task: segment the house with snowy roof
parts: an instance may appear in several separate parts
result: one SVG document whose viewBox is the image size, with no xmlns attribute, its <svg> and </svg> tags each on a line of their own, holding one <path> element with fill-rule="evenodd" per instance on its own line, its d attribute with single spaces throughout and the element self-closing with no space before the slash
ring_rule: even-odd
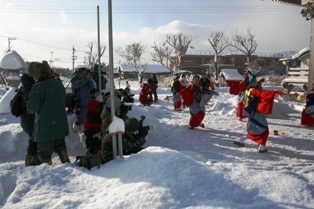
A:
<svg viewBox="0 0 314 209">
<path fill-rule="evenodd" d="M 290 57 L 281 59 L 280 60 L 286 67 L 286 76 L 287 76 L 283 81 L 283 87 L 287 89 L 289 93 L 291 90 L 299 92 L 305 91 L 307 90 L 308 80 L 309 66 L 310 52 L 310 48 L 306 47 Z"/>
<path fill-rule="evenodd" d="M 120 76 L 126 79 L 137 79 L 137 71 L 134 66 L 130 64 L 125 64 L 127 65 L 119 65 L 118 67 L 114 68 L 114 71 L 115 77 L 119 77 Z M 154 73 L 158 75 L 169 75 L 171 74 L 171 70 L 161 65 L 147 64 L 143 66 L 144 73 L 144 77 L 148 77 L 150 75 L 148 74 Z"/>
</svg>

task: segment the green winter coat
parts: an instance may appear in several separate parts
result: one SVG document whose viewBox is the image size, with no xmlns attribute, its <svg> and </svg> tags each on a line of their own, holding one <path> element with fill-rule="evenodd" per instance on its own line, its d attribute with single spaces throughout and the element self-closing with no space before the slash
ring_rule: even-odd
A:
<svg viewBox="0 0 314 209">
<path fill-rule="evenodd" d="M 66 112 L 65 101 L 65 89 L 60 81 L 50 76 L 46 76 L 39 79 L 39 81 L 33 86 L 29 95 L 29 99 L 28 106 L 31 111 L 35 112 L 34 131 L 34 137 L 36 142 L 42 142 L 54 140 L 63 138 L 69 134 L 68 124 Z"/>
</svg>

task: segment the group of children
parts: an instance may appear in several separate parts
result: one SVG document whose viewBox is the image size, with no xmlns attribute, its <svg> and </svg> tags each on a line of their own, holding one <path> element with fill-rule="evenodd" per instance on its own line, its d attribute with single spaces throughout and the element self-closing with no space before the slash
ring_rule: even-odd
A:
<svg viewBox="0 0 314 209">
<path fill-rule="evenodd" d="M 272 110 L 273 101 L 276 94 L 280 95 L 283 93 L 277 90 L 271 91 L 262 89 L 261 84 L 264 80 L 262 79 L 258 81 L 255 75 L 253 75 L 250 71 L 246 71 L 243 77 L 243 81 L 239 85 L 239 103 L 237 111 L 237 116 L 241 118 L 248 117 L 247 134 L 239 139 L 239 141 L 234 141 L 234 144 L 240 147 L 245 147 L 244 141 L 248 138 L 256 142 L 258 145 L 257 149 L 259 153 L 263 153 L 267 152 L 266 145 L 267 139 L 269 134 L 268 125 L 266 118 L 266 114 L 271 114 Z M 176 111 L 181 110 L 182 100 L 185 105 L 189 107 L 190 113 L 190 118 L 188 128 L 193 129 L 199 126 L 203 128 L 205 127 L 203 121 L 205 114 L 205 105 L 209 102 L 213 95 L 220 95 L 215 91 L 215 83 L 211 81 L 207 75 L 203 74 L 201 79 L 197 74 L 192 77 L 192 83 L 185 86 L 181 83 L 185 81 L 185 74 L 176 75 L 172 86 L 174 109 Z"/>
</svg>

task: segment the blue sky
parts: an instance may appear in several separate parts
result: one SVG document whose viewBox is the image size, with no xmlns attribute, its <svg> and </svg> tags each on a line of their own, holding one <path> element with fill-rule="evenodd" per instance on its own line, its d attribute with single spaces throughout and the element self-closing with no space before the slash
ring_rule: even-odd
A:
<svg viewBox="0 0 314 209">
<path fill-rule="evenodd" d="M 227 34 L 236 30 L 244 33 L 250 27 L 259 44 L 256 52 L 265 53 L 276 53 L 284 51 L 297 51 L 309 46 L 311 23 L 300 15 L 301 8 L 283 5 L 267 0 L 195 0 L 161 0 L 157 1 L 139 0 L 112 0 L 113 12 L 113 27 L 114 49 L 139 41 L 148 47 L 145 56 L 145 61 L 150 63 L 150 47 L 156 41 L 164 41 L 167 34 L 182 33 L 196 37 L 192 44 L 196 50 L 212 50 L 207 40 L 210 33 L 217 30 L 224 30 Z M 8 37 L 17 37 L 12 43 L 13 49 L 17 51 L 26 61 L 50 60 L 52 55 L 55 60 L 54 65 L 72 68 L 71 58 L 73 45 L 77 51 L 75 55 L 77 56 L 76 64 L 82 64 L 88 42 L 97 41 L 97 21 L 96 8 L 99 4 L 100 13 L 101 43 L 108 46 L 108 16 L 107 11 L 108 1 L 91 0 L 87 1 L 69 0 L 42 1 L 34 0 L 26 2 L 22 0 L 0 0 L 0 59 L 3 55 L 2 51 L 7 48 Z M 118 55 L 114 53 L 114 61 L 116 66 L 122 60 Z M 101 59 L 108 64 L 108 54 Z"/>
</svg>

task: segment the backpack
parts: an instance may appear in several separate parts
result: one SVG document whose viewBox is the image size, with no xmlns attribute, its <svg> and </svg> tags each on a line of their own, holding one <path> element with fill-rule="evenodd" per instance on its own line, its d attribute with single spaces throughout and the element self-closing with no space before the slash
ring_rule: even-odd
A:
<svg viewBox="0 0 314 209">
<path fill-rule="evenodd" d="M 10 102 L 10 106 L 11 114 L 15 116 L 15 117 L 19 117 L 25 110 L 24 106 L 23 105 L 23 91 L 21 86 L 20 88 L 16 90 L 17 92 L 16 94 Z"/>
<path fill-rule="evenodd" d="M 94 167 L 97 166 L 99 170 L 101 163 L 101 157 L 99 152 L 96 154 L 92 154 L 88 153 L 87 155 L 81 156 L 77 156 L 76 158 L 76 162 L 75 160 L 74 165 L 87 168 L 89 170 Z"/>
</svg>

